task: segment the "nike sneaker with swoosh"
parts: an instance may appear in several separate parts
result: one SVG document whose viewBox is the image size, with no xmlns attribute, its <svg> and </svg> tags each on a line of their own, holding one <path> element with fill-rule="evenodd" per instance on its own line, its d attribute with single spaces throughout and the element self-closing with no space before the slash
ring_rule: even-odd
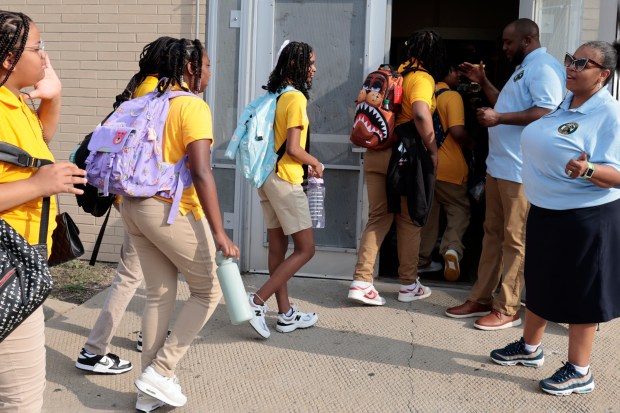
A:
<svg viewBox="0 0 620 413">
<path fill-rule="evenodd" d="M 385 305 L 386 301 L 383 297 L 381 297 L 376 289 L 371 285 L 365 288 L 361 287 L 357 285 L 351 284 L 348 295 L 348 299 L 352 301 L 360 303 L 369 305 L 380 306 Z"/>
</svg>

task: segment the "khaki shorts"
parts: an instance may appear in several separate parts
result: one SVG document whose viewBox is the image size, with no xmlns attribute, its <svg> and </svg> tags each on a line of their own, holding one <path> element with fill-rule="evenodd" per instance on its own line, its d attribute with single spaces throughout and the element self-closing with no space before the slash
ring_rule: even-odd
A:
<svg viewBox="0 0 620 413">
<path fill-rule="evenodd" d="M 263 211 L 264 219 L 268 229 L 282 228 L 284 234 L 289 235 L 312 227 L 307 198 L 301 185 L 297 184 L 292 184 L 280 178 L 274 170 L 267 178 L 263 185 L 258 190 L 258 194 L 260 198 Z"/>
</svg>

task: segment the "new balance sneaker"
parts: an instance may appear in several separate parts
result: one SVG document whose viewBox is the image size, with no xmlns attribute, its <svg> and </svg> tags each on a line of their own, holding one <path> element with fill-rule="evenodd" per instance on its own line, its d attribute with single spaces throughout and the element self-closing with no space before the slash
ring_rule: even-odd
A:
<svg viewBox="0 0 620 413">
<path fill-rule="evenodd" d="M 430 272 L 434 272 L 438 271 L 442 269 L 442 265 L 438 262 L 432 261 L 429 264 L 423 267 L 419 267 L 417 268 L 417 272 L 418 274 Z"/>
<path fill-rule="evenodd" d="M 386 300 L 382 297 L 379 294 L 372 284 L 365 288 L 352 284 L 351 284 L 348 295 L 348 299 L 352 301 L 364 304 L 377 306 L 381 306 L 385 304 Z"/>
<path fill-rule="evenodd" d="M 539 367 L 543 365 L 544 361 L 544 352 L 540 346 L 533 352 L 529 353 L 525 348 L 525 343 L 523 337 L 520 340 L 512 343 L 503 348 L 494 350 L 490 354 L 491 359 L 495 362 L 501 365 L 512 366 L 519 364 L 530 367 Z"/>
<path fill-rule="evenodd" d="M 136 349 L 138 352 L 142 352 L 143 341 L 143 337 L 142 332 L 141 330 L 138 335 L 137 343 L 136 345 Z M 170 335 L 171 331 L 169 330 L 168 329 L 167 337 Z"/>
<path fill-rule="evenodd" d="M 264 338 L 269 338 L 271 333 L 266 323 L 265 319 L 265 315 L 268 310 L 267 304 L 261 305 L 255 304 L 253 299 L 254 295 L 250 293 L 248 297 L 249 301 L 250 307 L 254 314 L 254 316 L 249 322 L 250 324 L 258 334 Z"/>
<path fill-rule="evenodd" d="M 458 253 L 454 250 L 450 249 L 445 252 L 444 257 L 445 264 L 444 271 L 444 278 L 449 281 L 457 281 L 460 276 L 460 267 Z"/>
<path fill-rule="evenodd" d="M 140 376 L 133 382 L 140 392 L 142 392 L 171 406 L 180 407 L 186 404 L 187 398 L 182 392 L 176 376 L 170 377 L 166 377 L 156 372 L 152 366 L 148 366 Z"/>
<path fill-rule="evenodd" d="M 138 394 L 136 404 L 136 410 L 148 413 L 161 407 L 166 404 L 162 401 L 148 395 L 148 394 L 138 391 Z"/>
<path fill-rule="evenodd" d="M 412 287 L 401 285 L 399 290 L 398 301 L 405 302 L 411 302 L 417 300 L 423 299 L 431 295 L 431 289 L 422 285 L 419 279 Z"/>
<path fill-rule="evenodd" d="M 300 312 L 296 306 L 292 306 L 293 313 L 289 318 L 285 314 L 279 313 L 277 319 L 276 331 L 284 333 L 292 332 L 298 328 L 307 328 L 313 326 L 318 320 L 318 316 L 315 312 L 309 313 Z"/>
<path fill-rule="evenodd" d="M 118 356 L 112 353 L 108 353 L 105 355 L 97 355 L 89 352 L 83 348 L 82 348 L 75 365 L 79 369 L 92 372 L 106 374 L 120 374 L 131 370 L 133 367 L 130 361 L 120 359 Z"/>
<path fill-rule="evenodd" d="M 570 395 L 572 393 L 591 393 L 595 387 L 593 377 L 590 370 L 584 375 L 577 372 L 573 365 L 567 362 L 550 377 L 540 381 L 540 386 L 542 390 L 553 395 L 564 396 Z"/>
</svg>

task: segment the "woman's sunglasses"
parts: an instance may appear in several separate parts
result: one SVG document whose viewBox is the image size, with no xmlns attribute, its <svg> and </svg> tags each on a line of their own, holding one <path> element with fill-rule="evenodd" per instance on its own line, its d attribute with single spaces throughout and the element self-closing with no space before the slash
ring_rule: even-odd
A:
<svg viewBox="0 0 620 413">
<path fill-rule="evenodd" d="M 564 66 L 568 68 L 573 67 L 575 71 L 580 72 L 584 70 L 589 62 L 602 69 L 607 69 L 607 68 L 593 60 L 586 58 L 582 58 L 576 59 L 570 54 L 566 52 L 564 60 Z"/>
<path fill-rule="evenodd" d="M 45 44 L 43 40 L 41 39 L 37 47 L 24 47 L 24 51 L 25 50 L 33 51 L 38 53 L 40 57 L 43 57 L 45 52 Z"/>
</svg>

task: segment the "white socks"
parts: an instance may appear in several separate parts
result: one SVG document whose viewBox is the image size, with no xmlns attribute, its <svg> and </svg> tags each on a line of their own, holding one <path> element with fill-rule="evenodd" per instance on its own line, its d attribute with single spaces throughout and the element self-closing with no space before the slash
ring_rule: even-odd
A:
<svg viewBox="0 0 620 413">
<path fill-rule="evenodd" d="M 526 343 L 524 345 L 525 350 L 529 353 L 532 353 L 536 351 L 541 344 L 542 343 L 539 343 L 535 345 L 530 345 Z"/>
<path fill-rule="evenodd" d="M 360 281 L 354 280 L 351 285 L 351 287 L 358 287 L 362 289 L 365 289 L 372 286 L 373 284 L 370 282 Z"/>
<path fill-rule="evenodd" d="M 590 365 L 584 367 L 578 366 L 572 363 L 569 364 L 572 364 L 575 369 L 578 373 L 582 375 L 586 375 L 588 372 L 590 368 Z"/>
</svg>

